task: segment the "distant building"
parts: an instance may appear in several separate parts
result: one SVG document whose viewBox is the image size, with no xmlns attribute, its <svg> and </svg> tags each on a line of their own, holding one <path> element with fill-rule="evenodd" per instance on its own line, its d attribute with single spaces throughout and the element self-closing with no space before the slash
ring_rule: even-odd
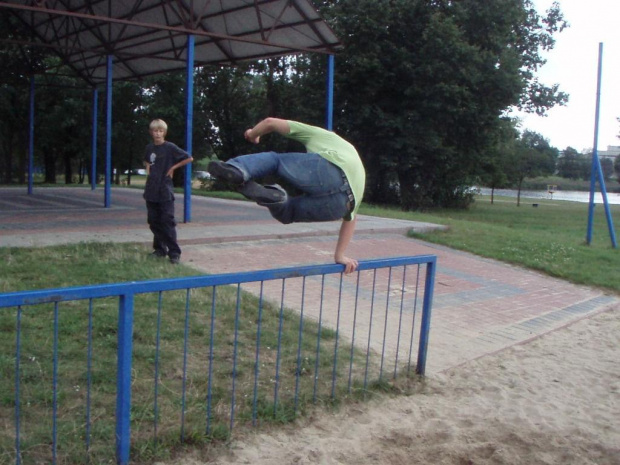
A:
<svg viewBox="0 0 620 465">
<path fill-rule="evenodd" d="M 620 146 L 609 146 L 608 145 L 607 150 L 599 150 L 598 153 L 599 159 L 609 158 L 613 161 L 614 161 L 616 157 L 620 156 Z"/>
</svg>

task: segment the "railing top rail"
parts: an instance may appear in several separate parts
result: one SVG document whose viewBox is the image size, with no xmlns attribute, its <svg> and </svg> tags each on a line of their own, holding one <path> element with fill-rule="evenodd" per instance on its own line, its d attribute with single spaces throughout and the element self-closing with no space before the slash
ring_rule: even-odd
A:
<svg viewBox="0 0 620 465">
<path fill-rule="evenodd" d="M 41 304 L 45 303 L 78 300 L 165 291 L 263 281 L 328 274 L 335 274 L 343 272 L 345 266 L 338 264 L 324 264 L 266 270 L 175 278 L 73 287 L 16 292 L 0 294 L 0 308 Z M 372 269 L 432 263 L 436 263 L 436 255 L 419 255 L 415 256 L 388 258 L 360 261 L 358 271 Z"/>
</svg>

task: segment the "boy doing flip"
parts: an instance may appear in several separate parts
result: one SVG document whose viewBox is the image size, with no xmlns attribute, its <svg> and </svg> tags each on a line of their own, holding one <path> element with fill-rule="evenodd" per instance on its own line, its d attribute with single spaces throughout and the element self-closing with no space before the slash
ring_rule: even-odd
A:
<svg viewBox="0 0 620 465">
<path fill-rule="evenodd" d="M 346 249 L 353 236 L 356 223 L 356 214 L 362 199 L 365 185 L 365 170 L 357 151 L 351 144 L 331 131 L 298 122 L 268 117 L 244 132 L 245 137 L 250 143 L 259 144 L 261 136 L 274 132 L 302 143 L 306 147 L 307 153 L 287 153 L 265 152 L 235 157 L 226 162 L 214 161 L 210 163 L 208 169 L 211 174 L 235 186 L 237 190 L 245 196 L 268 208 L 274 218 L 284 224 L 296 222 L 317 222 L 343 219 L 334 256 L 335 263 L 344 264 L 346 275 L 358 268 L 357 260 L 345 256 Z M 279 185 L 264 186 L 253 181 L 268 175 L 276 175 L 303 193 L 299 196 L 292 197 Z"/>
</svg>

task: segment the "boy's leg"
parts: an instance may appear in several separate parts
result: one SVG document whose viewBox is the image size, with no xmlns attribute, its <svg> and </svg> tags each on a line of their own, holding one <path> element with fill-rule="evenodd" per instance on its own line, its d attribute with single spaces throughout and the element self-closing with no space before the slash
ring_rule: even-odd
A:
<svg viewBox="0 0 620 465">
<path fill-rule="evenodd" d="M 347 207 L 349 199 L 347 193 L 339 191 L 335 193 L 317 196 L 305 195 L 294 197 L 289 197 L 286 202 L 274 203 L 258 203 L 269 209 L 270 213 L 275 219 L 284 224 L 303 222 L 319 222 L 332 221 L 341 219 L 350 211 Z"/>
<path fill-rule="evenodd" d="M 286 153 L 264 152 L 236 157 L 224 163 L 238 169 L 246 183 L 238 190 L 269 209 L 273 217 L 282 223 L 328 221 L 339 219 L 346 215 L 348 197 L 343 190 L 344 178 L 341 170 L 316 153 Z M 295 198 L 286 195 L 283 201 L 268 198 L 273 195 L 268 189 L 282 190 L 277 186 L 261 186 L 251 182 L 254 179 L 274 174 L 285 180 L 291 185 L 306 194 Z"/>
<path fill-rule="evenodd" d="M 167 248 L 164 241 L 164 235 L 162 230 L 161 221 L 160 204 L 156 202 L 147 202 L 147 220 L 150 229 L 153 234 L 153 255 L 163 257 L 167 256 Z"/>
<path fill-rule="evenodd" d="M 174 215 L 174 201 L 161 202 L 161 221 L 162 237 L 167 247 L 168 255 L 171 261 L 180 259 L 181 250 L 177 242 L 176 222 Z"/>
</svg>

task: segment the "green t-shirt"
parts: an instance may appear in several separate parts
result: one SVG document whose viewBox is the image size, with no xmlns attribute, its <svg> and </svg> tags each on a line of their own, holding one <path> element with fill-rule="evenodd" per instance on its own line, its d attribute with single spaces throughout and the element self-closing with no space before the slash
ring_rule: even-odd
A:
<svg viewBox="0 0 620 465">
<path fill-rule="evenodd" d="M 353 212 L 349 215 L 345 216 L 345 220 L 352 220 L 355 216 L 360 205 L 363 197 L 365 186 L 365 170 L 358 153 L 354 146 L 333 132 L 317 127 L 294 121 L 288 121 L 290 132 L 285 136 L 300 142 L 305 146 L 308 153 L 316 153 L 337 166 L 344 172 L 351 187 L 355 200 L 355 206 Z"/>
</svg>

